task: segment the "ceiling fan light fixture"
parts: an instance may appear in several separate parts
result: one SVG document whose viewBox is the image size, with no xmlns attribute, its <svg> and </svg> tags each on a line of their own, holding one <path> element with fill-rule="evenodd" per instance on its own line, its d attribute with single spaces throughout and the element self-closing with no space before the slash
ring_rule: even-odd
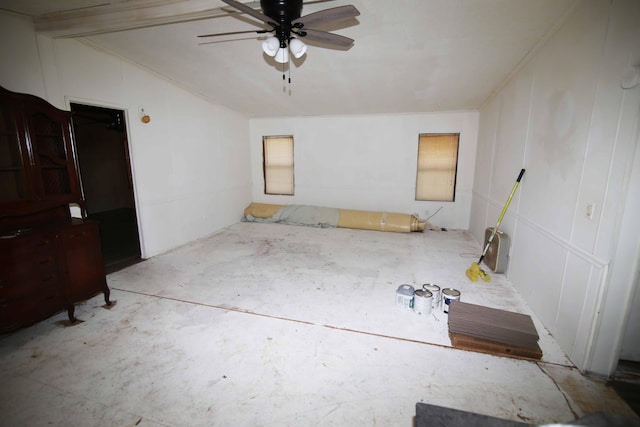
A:
<svg viewBox="0 0 640 427">
<path fill-rule="evenodd" d="M 279 48 L 275 56 L 275 61 L 282 64 L 288 63 L 289 59 L 289 53 L 287 49 L 285 48 Z"/>
<path fill-rule="evenodd" d="M 291 38 L 289 42 L 289 48 L 291 52 L 291 53 L 296 59 L 300 58 L 306 53 L 307 49 L 307 45 L 303 42 L 300 40 L 296 38 Z"/>
<path fill-rule="evenodd" d="M 280 48 L 280 42 L 278 38 L 274 36 L 263 41 L 262 46 L 263 51 L 268 55 L 272 57 L 274 57 L 278 52 Z"/>
</svg>

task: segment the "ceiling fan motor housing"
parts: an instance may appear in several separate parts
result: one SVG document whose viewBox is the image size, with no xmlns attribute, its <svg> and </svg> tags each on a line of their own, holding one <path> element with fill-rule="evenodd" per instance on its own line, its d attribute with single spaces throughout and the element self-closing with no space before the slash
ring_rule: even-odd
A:
<svg viewBox="0 0 640 427">
<path fill-rule="evenodd" d="M 280 41 L 281 47 L 286 47 L 286 42 L 291 38 L 291 21 L 300 17 L 302 10 L 302 0 L 261 0 L 260 2 L 263 13 L 274 20 L 279 24 L 275 29 L 276 35 Z"/>
<path fill-rule="evenodd" d="M 281 24 L 285 23 L 289 24 L 291 21 L 300 17 L 302 10 L 302 0 L 261 0 L 260 2 L 261 8 L 264 14 Z"/>
</svg>

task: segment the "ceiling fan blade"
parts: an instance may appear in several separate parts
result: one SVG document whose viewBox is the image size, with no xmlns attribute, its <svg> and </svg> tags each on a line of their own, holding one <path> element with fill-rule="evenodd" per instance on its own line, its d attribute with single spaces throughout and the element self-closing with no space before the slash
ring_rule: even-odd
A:
<svg viewBox="0 0 640 427">
<path fill-rule="evenodd" d="M 352 5 L 343 6 L 327 9 L 306 15 L 292 21 L 292 25 L 299 24 L 303 24 L 304 28 L 317 26 L 341 21 L 353 18 L 360 14 L 358 10 Z"/>
<path fill-rule="evenodd" d="M 331 2 L 336 0 L 311 0 L 309 1 L 303 1 L 303 6 L 308 5 L 320 3 Z M 260 1 L 251 1 L 253 2 L 242 3 L 245 5 L 254 9 L 260 9 L 261 7 Z M 226 11 L 231 11 L 231 10 L 225 7 L 221 8 Z M 235 12 L 237 11 L 232 11 Z"/>
<path fill-rule="evenodd" d="M 243 41 L 250 40 L 254 40 L 258 39 L 259 41 L 259 37 L 255 36 L 248 36 L 250 37 L 246 37 L 227 39 L 218 40 L 212 41 L 200 42 L 199 41 L 198 46 L 202 46 L 206 45 L 215 44 L 227 43 Z"/>
<path fill-rule="evenodd" d="M 243 3 L 244 5 L 253 9 L 256 10 L 261 8 L 260 2 L 258 1 L 253 1 L 251 2 Z M 228 13 L 237 13 L 240 11 L 237 9 L 223 6 L 221 9 Z"/>
<path fill-rule="evenodd" d="M 210 34 L 200 35 L 196 36 L 200 38 L 211 37 L 221 36 L 232 35 L 243 34 L 254 33 L 259 34 L 268 33 L 272 31 L 273 30 L 249 30 L 245 31 L 241 31 L 229 32 Z"/>
<path fill-rule="evenodd" d="M 251 16 L 264 22 L 269 24 L 278 25 L 275 21 L 262 13 L 244 4 L 234 0 L 221 0 L 225 3 Z"/>
<path fill-rule="evenodd" d="M 303 1 L 303 6 L 308 5 L 320 3 L 330 2 L 336 0 L 310 0 L 308 1 Z"/>
<path fill-rule="evenodd" d="M 303 38 L 307 40 L 321 43 L 332 47 L 341 48 L 348 48 L 352 46 L 354 42 L 354 40 L 350 38 L 327 32 L 318 30 L 308 29 L 303 29 L 297 34 Z"/>
</svg>

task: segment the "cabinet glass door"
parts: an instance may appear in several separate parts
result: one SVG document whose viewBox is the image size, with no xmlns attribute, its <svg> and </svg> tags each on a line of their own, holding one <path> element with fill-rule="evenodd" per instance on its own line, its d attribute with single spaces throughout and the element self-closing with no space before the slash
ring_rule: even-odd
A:
<svg viewBox="0 0 640 427">
<path fill-rule="evenodd" d="M 26 179 L 25 169 L 23 161 L 25 157 L 20 144 L 19 135 L 13 110 L 11 105 L 0 103 L 0 202 L 11 201 L 24 200 L 28 198 L 28 193 Z"/>
<path fill-rule="evenodd" d="M 33 112 L 30 116 L 30 136 L 36 170 L 35 170 L 43 199 L 47 198 L 72 194 L 72 186 L 70 180 L 70 175 L 73 168 L 73 155 L 70 151 L 71 147 L 66 142 L 70 140 L 69 121 L 58 117 L 40 112 Z"/>
</svg>

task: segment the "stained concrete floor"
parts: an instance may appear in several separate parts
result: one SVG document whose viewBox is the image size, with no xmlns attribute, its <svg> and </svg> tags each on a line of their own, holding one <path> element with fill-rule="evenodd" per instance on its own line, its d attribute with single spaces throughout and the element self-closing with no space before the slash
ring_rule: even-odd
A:
<svg viewBox="0 0 640 427">
<path fill-rule="evenodd" d="M 101 295 L 79 305 L 75 313 L 82 322 L 68 327 L 64 312 L 0 339 L 0 425 L 15 426 L 324 426 L 413 426 L 417 401 L 533 424 L 564 423 L 594 412 L 605 411 L 636 416 L 602 379 L 584 377 L 571 363 L 504 276 L 493 274 L 491 282 L 469 282 L 464 273 L 481 249 L 465 231 L 431 231 L 407 234 L 341 229 L 322 229 L 274 224 L 237 223 L 213 235 L 107 276 L 115 306 L 105 309 Z M 425 317 L 395 307 L 395 290 L 403 282 L 418 286 L 429 282 L 461 290 L 463 301 L 532 315 L 544 354 L 542 361 L 516 359 L 452 349 L 447 332 L 447 315 L 438 310 Z"/>
</svg>

